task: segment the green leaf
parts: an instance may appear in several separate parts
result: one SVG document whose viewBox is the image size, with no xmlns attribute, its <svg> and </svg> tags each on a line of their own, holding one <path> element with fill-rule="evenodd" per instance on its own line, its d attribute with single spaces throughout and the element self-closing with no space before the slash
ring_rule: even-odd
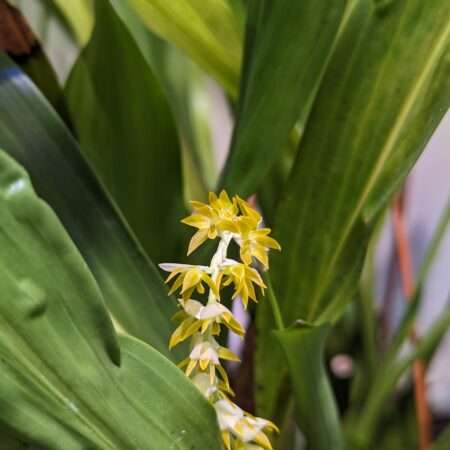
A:
<svg viewBox="0 0 450 450">
<path fill-rule="evenodd" d="M 79 249 L 94 275 L 110 310 L 120 326 L 133 335 L 144 340 L 162 352 L 168 354 L 167 343 L 173 327 L 169 319 L 174 310 L 174 303 L 168 298 L 159 274 L 153 264 L 149 261 L 121 218 L 119 213 L 101 187 L 82 157 L 75 141 L 56 114 L 30 81 L 6 56 L 0 54 L 0 146 L 27 168 L 38 192 L 54 209 Z"/>
<path fill-rule="evenodd" d="M 400 185 L 442 117 L 450 98 L 449 60 L 450 6 L 446 0 L 425 4 L 419 0 L 408 1 L 398 0 L 387 3 L 364 1 L 355 2 L 325 75 L 299 148 L 299 152 L 278 213 L 275 228 L 284 251 L 274 256 L 272 270 L 277 297 L 282 299 L 283 311 L 287 317 L 298 317 L 318 323 L 337 319 L 356 288 L 368 239 L 380 212 L 392 194 Z M 415 57 L 411 58 L 410 48 L 414 48 Z"/>
<path fill-rule="evenodd" d="M 184 51 L 202 68 L 216 78 L 231 95 L 236 95 L 238 86 L 242 40 L 239 22 L 227 0 L 210 0 L 206 2 L 202 0 L 179 0 L 169 2 L 165 0 L 130 0 L 130 2 L 150 29 L 163 38 L 171 42 Z"/>
<path fill-rule="evenodd" d="M 345 448 L 342 439 L 337 409 L 331 388 L 323 362 L 323 353 L 325 341 L 330 330 L 329 324 L 315 327 L 300 324 L 288 329 L 274 332 L 281 346 L 289 368 L 289 372 L 296 403 L 296 412 L 297 424 L 305 435 L 308 449 L 313 450 L 341 450 Z"/>
<path fill-rule="evenodd" d="M 0 422 L 31 443 L 49 449 L 80 450 L 90 448 L 109 450 L 149 449 L 220 449 L 217 420 L 213 409 L 183 373 L 156 351 L 139 341 L 129 337 L 117 338 L 97 285 L 80 255 L 51 209 L 35 195 L 26 172 L 2 151 L 0 159 L 0 244 L 2 248 L 0 274 L 2 297 L 0 304 L 0 397 L 2 401 Z"/>
<path fill-rule="evenodd" d="M 123 212 L 131 227 L 154 262 L 177 260 L 179 255 L 184 254 L 184 237 L 180 233 L 179 221 L 184 217 L 181 168 L 181 154 L 176 130 L 169 106 L 159 83 L 122 21 L 116 14 L 108 0 L 99 0 L 96 4 L 96 24 L 91 40 L 75 65 L 66 87 L 66 91 L 69 108 L 82 150 Z M 113 61 L 115 68 L 109 67 Z"/>
<path fill-rule="evenodd" d="M 340 0 L 332 2 L 320 1 L 292 1 L 288 0 L 275 2 L 255 0 L 250 3 L 248 11 L 247 41 L 237 120 L 233 136 L 230 155 L 222 177 L 222 183 L 228 191 L 247 197 L 255 192 L 264 180 L 270 168 L 281 156 L 284 149 L 289 142 L 289 134 L 300 117 L 305 118 L 313 101 L 334 42 L 345 9 L 346 1 Z"/>
<path fill-rule="evenodd" d="M 399 0 L 384 3 L 362 0 L 351 3 L 315 100 L 300 143 L 296 160 L 279 205 L 274 234 L 282 246 L 282 252 L 273 256 L 271 269 L 274 288 L 281 305 L 283 317 L 290 320 L 299 318 L 318 324 L 336 320 L 356 292 L 368 242 L 380 214 L 392 194 L 400 185 L 447 109 L 450 96 L 448 41 L 450 30 L 450 4 L 444 0 L 425 4 L 419 0 Z M 270 350 L 269 329 L 262 329 L 259 336 L 262 352 L 259 373 L 265 373 L 271 383 L 263 392 L 278 392 L 281 382 L 280 357 Z M 273 398 L 260 400 L 271 412 L 274 402 Z M 411 59 L 411 47 L 415 56 Z"/>
<path fill-rule="evenodd" d="M 150 65 L 165 91 L 172 110 L 181 140 L 183 157 L 183 173 L 185 189 L 185 199 L 190 200 L 194 198 L 206 200 L 208 191 L 213 189 L 217 183 L 217 168 L 214 156 L 210 123 L 212 104 L 209 93 L 209 77 L 177 48 L 153 34 L 139 19 L 135 11 L 125 3 L 121 1 L 113 0 L 112 4 L 115 10 L 127 27 L 146 60 Z"/>
</svg>

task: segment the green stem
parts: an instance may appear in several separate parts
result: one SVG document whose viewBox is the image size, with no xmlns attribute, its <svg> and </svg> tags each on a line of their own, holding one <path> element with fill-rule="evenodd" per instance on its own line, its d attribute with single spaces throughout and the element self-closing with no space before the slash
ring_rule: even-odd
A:
<svg viewBox="0 0 450 450">
<path fill-rule="evenodd" d="M 267 295 L 272 311 L 275 322 L 277 329 L 281 331 L 285 330 L 285 327 L 280 308 L 269 277 L 266 273 L 261 274 L 267 286 Z"/>
</svg>

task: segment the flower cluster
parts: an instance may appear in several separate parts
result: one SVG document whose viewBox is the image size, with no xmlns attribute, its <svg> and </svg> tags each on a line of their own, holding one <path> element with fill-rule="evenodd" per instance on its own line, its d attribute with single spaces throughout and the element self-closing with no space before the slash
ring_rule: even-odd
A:
<svg viewBox="0 0 450 450">
<path fill-rule="evenodd" d="M 219 239 L 218 246 L 209 266 L 165 263 L 159 266 L 170 274 L 165 282 L 172 284 L 169 294 L 177 292 L 179 297 L 179 310 L 173 318 L 180 323 L 170 338 L 169 347 L 171 348 L 190 338 L 190 354 L 179 365 L 214 407 L 217 413 L 224 444 L 227 450 L 271 450 L 272 446 L 265 433 L 277 430 L 276 426 L 269 421 L 251 416 L 231 401 L 233 394 L 226 372 L 220 360 L 239 361 L 238 357 L 227 348 L 220 345 L 216 340 L 223 326 L 242 337 L 246 332 L 226 306 L 221 303 L 221 292 L 224 287 L 230 286 L 235 290 L 231 299 L 240 298 L 246 309 L 250 300 L 257 301 L 257 290 L 263 295 L 266 286 L 258 271 L 251 265 L 258 261 L 264 270 L 269 267 L 268 254 L 269 249 L 280 249 L 279 243 L 269 236 L 271 229 L 261 227 L 262 218 L 259 213 L 237 195 L 231 200 L 224 190 L 219 196 L 210 192 L 209 203 L 192 201 L 193 213 L 181 222 L 198 229 L 189 242 L 188 256 L 209 239 Z M 228 246 L 234 241 L 239 246 L 240 262 L 227 257 Z M 207 297 L 205 303 L 192 298 L 196 293 Z"/>
</svg>

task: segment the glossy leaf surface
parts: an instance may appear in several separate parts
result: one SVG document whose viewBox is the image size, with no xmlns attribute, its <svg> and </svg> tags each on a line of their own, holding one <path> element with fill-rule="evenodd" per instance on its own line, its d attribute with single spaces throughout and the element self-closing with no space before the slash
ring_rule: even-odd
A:
<svg viewBox="0 0 450 450">
<path fill-rule="evenodd" d="M 153 261 L 158 262 L 171 261 L 184 253 L 185 242 L 180 234 L 179 222 L 184 216 L 181 164 L 181 154 L 177 133 L 170 109 L 161 86 L 134 40 L 108 0 L 99 0 L 96 4 L 96 25 L 90 42 L 79 58 L 71 74 L 66 89 L 68 104 L 82 150 L 123 212 L 128 222 Z"/>
<path fill-rule="evenodd" d="M 0 56 L 0 146 L 27 168 L 37 191 L 54 209 L 82 254 L 99 284 L 108 307 L 119 324 L 128 332 L 146 341 L 162 352 L 168 354 L 167 346 L 168 338 L 173 327 L 169 319 L 175 307 L 167 296 L 166 290 L 156 269 L 146 257 L 138 244 L 133 238 L 124 222 L 82 157 L 75 141 L 56 114 L 30 81 L 6 56 Z"/>
<path fill-rule="evenodd" d="M 183 373 L 156 351 L 139 341 L 129 337 L 117 338 L 98 287 L 88 268 L 52 210 L 36 196 L 26 173 L 8 156 L 2 152 L 0 158 L 0 243 L 2 248 L 0 270 L 1 285 L 0 326 L 0 396 L 2 400 L 0 422 L 31 443 L 46 449 L 63 450 L 102 449 L 106 450 L 213 449 L 220 449 L 216 416 L 213 409 Z"/>
</svg>

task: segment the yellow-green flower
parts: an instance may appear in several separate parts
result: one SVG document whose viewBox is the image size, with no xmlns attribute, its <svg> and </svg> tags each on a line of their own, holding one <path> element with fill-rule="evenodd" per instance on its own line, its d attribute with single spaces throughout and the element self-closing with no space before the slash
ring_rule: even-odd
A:
<svg viewBox="0 0 450 450">
<path fill-rule="evenodd" d="M 212 290 L 217 297 L 220 296 L 216 285 L 209 275 L 209 268 L 206 266 L 201 266 L 182 264 L 174 264 L 164 263 L 159 265 L 161 269 L 171 273 L 164 282 L 168 283 L 175 278 L 176 278 L 169 292 L 169 296 L 179 288 L 182 298 L 185 300 L 189 299 L 196 289 L 198 293 L 203 294 L 205 291 L 204 282 Z"/>
<path fill-rule="evenodd" d="M 249 298 L 254 301 L 257 302 L 255 287 L 255 283 L 260 289 L 262 294 L 264 295 L 264 290 L 266 286 L 257 270 L 244 264 L 235 262 L 235 263 L 223 267 L 221 270 L 218 281 L 219 287 L 223 277 L 224 279 L 222 285 L 227 286 L 233 283 L 235 290 L 232 297 L 234 300 L 237 296 L 241 297 L 244 307 L 247 308 Z"/>
<path fill-rule="evenodd" d="M 212 191 L 209 195 L 209 204 L 196 201 L 190 201 L 194 211 L 190 216 L 182 220 L 182 223 L 198 229 L 191 239 L 188 248 L 188 255 L 194 251 L 208 239 L 215 239 L 222 231 L 238 232 L 237 226 L 235 222 L 238 212 L 238 208 L 236 199 L 230 200 L 226 192 L 222 191 L 218 198 Z"/>
</svg>

